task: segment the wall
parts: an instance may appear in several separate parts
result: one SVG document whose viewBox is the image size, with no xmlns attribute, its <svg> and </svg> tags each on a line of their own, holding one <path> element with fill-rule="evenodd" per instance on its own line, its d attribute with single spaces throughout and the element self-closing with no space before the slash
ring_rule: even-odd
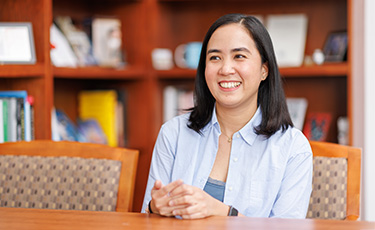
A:
<svg viewBox="0 0 375 230">
<path fill-rule="evenodd" d="M 352 48 L 353 56 L 352 81 L 352 95 L 353 109 L 352 113 L 353 121 L 353 146 L 363 147 L 362 164 L 362 178 L 361 211 L 361 220 L 375 221 L 375 182 L 374 178 L 375 174 L 375 104 L 375 70 L 374 66 L 375 60 L 375 27 L 373 26 L 375 23 L 375 0 L 355 0 L 353 3 L 353 16 L 352 21 L 353 29 L 352 33 L 353 35 Z"/>
</svg>

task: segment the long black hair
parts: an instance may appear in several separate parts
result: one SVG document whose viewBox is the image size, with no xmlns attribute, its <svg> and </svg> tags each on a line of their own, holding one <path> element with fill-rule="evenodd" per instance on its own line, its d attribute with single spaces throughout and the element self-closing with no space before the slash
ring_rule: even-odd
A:
<svg viewBox="0 0 375 230">
<path fill-rule="evenodd" d="M 266 79 L 260 83 L 258 94 L 257 104 L 260 108 L 262 112 L 262 121 L 260 125 L 254 129 L 258 135 L 263 135 L 268 138 L 281 128 L 284 132 L 289 126 L 293 126 L 287 107 L 280 74 L 276 61 L 275 55 L 272 42 L 267 30 L 259 20 L 254 16 L 239 14 L 227 14 L 216 20 L 209 29 L 203 41 L 202 48 L 195 81 L 195 88 L 194 92 L 195 102 L 194 106 L 191 111 L 189 119 L 188 127 L 199 133 L 201 129 L 210 122 L 215 103 L 215 99 L 212 95 L 207 85 L 205 78 L 206 59 L 207 45 L 213 33 L 221 26 L 229 24 L 236 23 L 244 26 L 248 31 L 255 43 L 262 60 L 262 64 L 266 63 L 268 66 L 268 75 Z"/>
</svg>

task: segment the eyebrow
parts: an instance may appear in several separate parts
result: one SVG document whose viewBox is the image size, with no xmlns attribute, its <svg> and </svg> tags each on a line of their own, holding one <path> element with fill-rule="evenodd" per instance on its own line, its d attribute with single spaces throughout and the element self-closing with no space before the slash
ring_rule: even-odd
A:
<svg viewBox="0 0 375 230">
<path fill-rule="evenodd" d="M 244 51 L 250 53 L 251 53 L 250 50 L 246 49 L 248 48 L 242 47 L 238 47 L 240 48 L 236 48 L 232 49 L 232 52 Z"/>
<path fill-rule="evenodd" d="M 243 47 L 238 47 L 240 48 L 235 48 L 231 50 L 231 52 L 235 52 L 244 51 L 250 53 L 251 53 L 247 48 Z M 207 54 L 214 53 L 218 53 L 222 52 L 218 49 L 211 49 L 207 51 Z"/>
</svg>

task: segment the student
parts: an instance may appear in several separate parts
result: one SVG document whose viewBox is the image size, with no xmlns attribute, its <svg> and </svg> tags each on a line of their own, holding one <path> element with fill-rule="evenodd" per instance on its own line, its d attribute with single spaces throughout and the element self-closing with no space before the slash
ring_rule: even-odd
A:
<svg viewBox="0 0 375 230">
<path fill-rule="evenodd" d="M 271 39 L 265 28 L 255 17 L 238 14 L 228 14 L 218 19 L 209 29 L 204 39 L 195 84 L 195 104 L 190 113 L 173 118 L 162 126 L 155 145 L 142 210 L 165 216 L 179 216 L 185 219 L 202 218 L 215 215 L 220 216 L 234 215 L 260 217 L 305 218 L 312 188 L 312 151 L 307 139 L 300 131 L 293 127 L 287 108 L 280 75 L 277 65 Z"/>
</svg>

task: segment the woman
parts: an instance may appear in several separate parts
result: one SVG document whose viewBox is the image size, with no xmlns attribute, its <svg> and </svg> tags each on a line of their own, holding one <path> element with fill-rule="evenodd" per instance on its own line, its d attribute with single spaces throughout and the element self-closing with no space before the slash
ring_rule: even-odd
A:
<svg viewBox="0 0 375 230">
<path fill-rule="evenodd" d="M 195 91 L 195 105 L 190 113 L 173 118 L 162 126 L 154 149 L 147 187 L 142 210 L 166 216 L 180 216 L 187 219 L 200 218 L 215 215 L 233 215 L 263 217 L 304 218 L 308 207 L 312 181 L 312 153 L 308 140 L 300 131 L 294 128 L 287 109 L 280 74 L 277 66 L 270 36 L 264 27 L 255 17 L 238 14 L 229 14 L 218 19 L 209 29 L 203 42 L 199 65 L 197 71 Z"/>
</svg>

